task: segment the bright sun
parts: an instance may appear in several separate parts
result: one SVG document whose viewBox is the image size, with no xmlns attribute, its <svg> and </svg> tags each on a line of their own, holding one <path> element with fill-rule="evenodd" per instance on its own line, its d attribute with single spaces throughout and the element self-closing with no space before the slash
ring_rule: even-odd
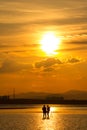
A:
<svg viewBox="0 0 87 130">
<path fill-rule="evenodd" d="M 56 54 L 55 49 L 56 51 L 59 47 L 60 42 L 61 42 L 60 38 L 56 36 L 54 32 L 48 32 L 44 34 L 40 42 L 41 43 L 41 47 L 43 51 L 44 51 L 48 54 Z"/>
</svg>

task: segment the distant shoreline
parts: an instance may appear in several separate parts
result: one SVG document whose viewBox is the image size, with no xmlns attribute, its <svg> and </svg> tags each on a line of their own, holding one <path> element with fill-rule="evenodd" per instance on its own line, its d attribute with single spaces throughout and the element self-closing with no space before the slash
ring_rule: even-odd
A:
<svg viewBox="0 0 87 130">
<path fill-rule="evenodd" d="M 6 105 L 23 105 L 36 104 L 56 104 L 59 105 L 57 104 L 64 105 L 87 105 L 87 100 L 54 100 L 40 99 L 9 99 L 7 100 L 0 100 L 0 106 L 1 104 Z"/>
<path fill-rule="evenodd" d="M 35 108 L 32 106 L 39 105 L 44 105 L 42 104 L 19 104 L 21 106 L 17 106 L 18 104 L 1 104 L 0 106 L 0 110 L 11 109 L 28 109 Z M 52 106 L 56 105 L 54 106 L 58 105 L 60 105 L 56 107 L 87 107 L 87 105 L 82 105 L 78 104 L 80 105 L 76 104 L 78 105 L 63 104 L 50 104 L 48 105 Z M 28 105 L 26 106 L 23 105 Z"/>
</svg>

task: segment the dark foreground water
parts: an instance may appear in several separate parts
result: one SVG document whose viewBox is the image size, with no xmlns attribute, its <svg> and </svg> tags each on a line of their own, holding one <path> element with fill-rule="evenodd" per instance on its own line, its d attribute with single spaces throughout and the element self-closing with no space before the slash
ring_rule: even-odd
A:
<svg viewBox="0 0 87 130">
<path fill-rule="evenodd" d="M 87 109 L 86 105 L 85 107 L 78 106 L 80 107 L 70 106 L 57 106 L 49 105 L 51 106 L 50 119 L 44 119 L 43 121 L 42 116 L 41 109 L 42 105 L 34 105 L 30 106 L 26 106 L 28 107 L 25 109 L 0 109 L 0 130 L 87 130 Z"/>
</svg>

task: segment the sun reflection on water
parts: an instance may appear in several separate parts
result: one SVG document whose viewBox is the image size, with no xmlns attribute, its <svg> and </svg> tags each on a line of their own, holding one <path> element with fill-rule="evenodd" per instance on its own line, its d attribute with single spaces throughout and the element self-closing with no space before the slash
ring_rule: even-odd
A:
<svg viewBox="0 0 87 130">
<path fill-rule="evenodd" d="M 39 126 L 38 129 L 39 130 L 57 130 L 57 126 L 56 128 L 58 122 L 57 121 L 58 114 L 57 116 L 56 112 L 57 108 L 52 105 L 51 107 L 50 105 L 50 111 L 49 118 L 47 118 L 43 119 L 43 113 L 39 113 L 39 116 L 37 118 L 36 123 L 37 121 L 37 126 Z M 39 124 L 40 125 L 38 125 L 38 124 Z"/>
<path fill-rule="evenodd" d="M 57 121 L 55 116 L 57 116 L 55 114 L 51 113 L 50 112 L 50 117 L 51 118 L 42 120 L 41 130 L 55 130 L 56 123 Z"/>
<path fill-rule="evenodd" d="M 79 106 L 80 107 L 74 106 L 67 106 L 53 105 L 51 104 L 49 105 L 51 109 L 49 118 L 43 119 L 42 106 L 43 105 L 36 106 L 34 105 L 27 109 L 1 109 L 0 112 L 0 130 L 4 129 L 5 130 L 13 130 L 11 129 L 18 130 L 78 130 L 76 129 L 83 130 L 87 130 L 87 107 L 83 107 Z"/>
<path fill-rule="evenodd" d="M 54 112 L 58 109 L 55 107 L 51 107 L 50 110 L 50 112 Z"/>
</svg>

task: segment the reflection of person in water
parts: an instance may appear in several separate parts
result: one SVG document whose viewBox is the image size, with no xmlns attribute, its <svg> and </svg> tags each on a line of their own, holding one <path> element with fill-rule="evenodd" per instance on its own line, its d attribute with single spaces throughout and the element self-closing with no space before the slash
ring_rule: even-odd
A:
<svg viewBox="0 0 87 130">
<path fill-rule="evenodd" d="M 49 120 L 49 116 L 50 108 L 47 104 L 46 113 L 47 111 L 47 117 Z"/>
<path fill-rule="evenodd" d="M 42 108 L 43 114 L 43 119 L 47 118 L 46 117 L 46 106 L 44 104 Z"/>
</svg>

